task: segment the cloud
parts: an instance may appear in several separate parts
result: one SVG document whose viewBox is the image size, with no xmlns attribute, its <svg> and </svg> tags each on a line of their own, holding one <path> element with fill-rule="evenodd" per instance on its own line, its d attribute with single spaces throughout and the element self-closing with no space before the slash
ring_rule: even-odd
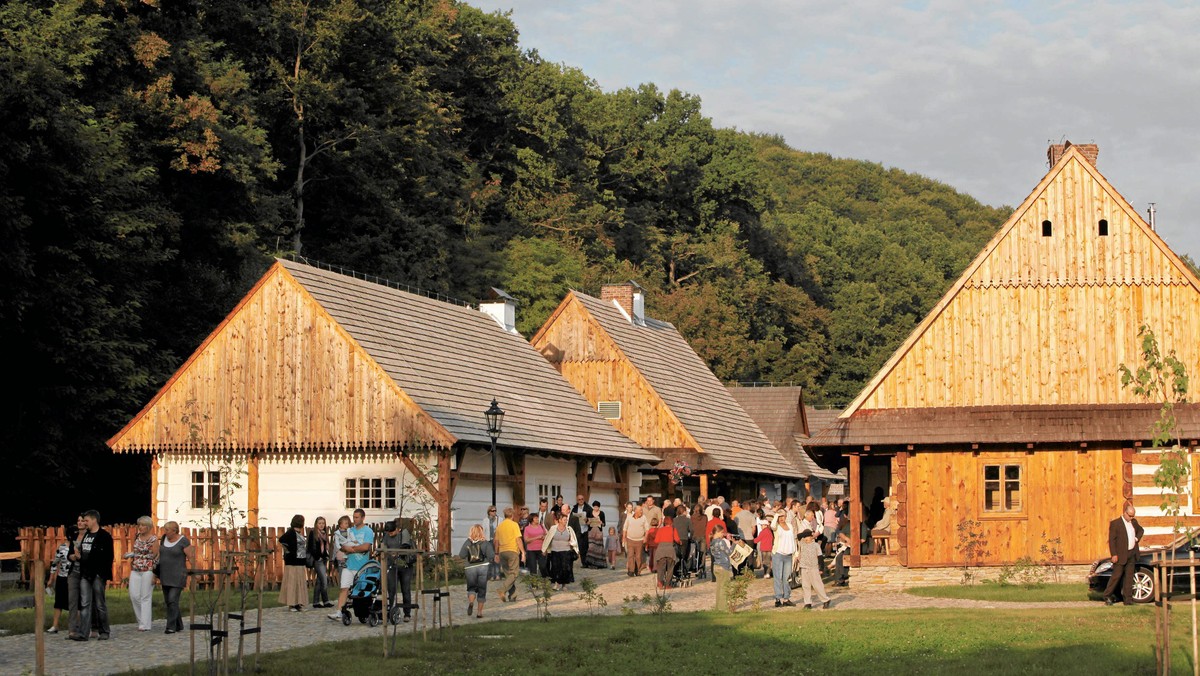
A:
<svg viewBox="0 0 1200 676">
<path fill-rule="evenodd" d="M 1143 2 L 899 2 L 879 0 L 847 3 L 698 0 L 614 0 L 572 3 L 526 0 L 476 2 L 487 10 L 511 8 L 525 48 L 536 48 L 545 58 L 579 67 L 607 90 L 653 82 L 663 89 L 678 88 L 702 96 L 705 111 L 718 125 L 782 135 L 797 148 L 874 161 L 931 176 L 993 204 L 1018 204 L 1045 172 L 1045 145 L 1063 138 L 1100 144 L 1099 168 L 1141 212 L 1151 200 L 1159 205 L 1159 230 L 1176 251 L 1200 258 L 1200 229 L 1191 227 L 1192 214 L 1200 213 L 1200 195 L 1191 178 L 1200 174 L 1200 69 L 1200 6 L 1152 0 Z"/>
</svg>

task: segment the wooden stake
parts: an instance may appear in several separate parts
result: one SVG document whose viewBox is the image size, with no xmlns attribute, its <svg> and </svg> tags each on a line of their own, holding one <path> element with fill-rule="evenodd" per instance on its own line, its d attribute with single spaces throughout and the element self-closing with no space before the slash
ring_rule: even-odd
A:
<svg viewBox="0 0 1200 676">
<path fill-rule="evenodd" d="M 45 618 L 44 585 L 45 564 L 39 546 L 34 549 L 35 557 L 32 574 L 34 579 L 33 591 L 34 595 L 35 619 L 35 640 L 36 660 L 35 675 L 42 676 L 45 672 L 45 639 L 44 622 Z M 84 628 L 83 631 L 88 632 L 90 628 Z"/>
<path fill-rule="evenodd" d="M 1195 577 L 1196 570 L 1195 563 L 1195 551 L 1189 547 L 1189 572 L 1191 605 L 1193 665 L 1193 672 L 1194 676 L 1200 676 L 1200 639 L 1197 632 L 1197 611 Z"/>
<path fill-rule="evenodd" d="M 383 609 L 383 633 L 384 643 L 383 656 L 385 659 L 389 656 L 388 627 L 390 620 L 391 610 L 388 605 L 389 594 L 388 593 L 388 557 L 386 553 L 380 553 L 379 558 L 381 570 L 381 583 L 382 595 L 381 606 Z"/>
<path fill-rule="evenodd" d="M 1168 587 L 1167 591 L 1163 596 L 1162 612 L 1163 614 L 1162 624 L 1163 628 L 1163 675 L 1170 674 L 1170 605 L 1170 591 L 1173 585 L 1168 582 Z M 1163 567 L 1163 574 L 1164 580 L 1173 577 L 1167 568 Z M 1164 564 L 1167 559 L 1164 554 L 1163 558 Z"/>
<path fill-rule="evenodd" d="M 1161 617 L 1160 612 L 1161 594 L 1162 588 L 1160 579 L 1161 567 L 1159 564 L 1160 555 L 1159 551 L 1152 554 L 1152 569 L 1153 573 L 1152 577 L 1154 584 L 1154 613 L 1153 611 L 1155 634 L 1155 646 L 1156 676 L 1162 676 L 1162 667 L 1161 662 L 1162 658 Z"/>
<path fill-rule="evenodd" d="M 442 567 L 444 588 L 449 595 L 449 580 L 448 573 L 449 555 L 447 554 L 442 557 L 443 566 Z M 452 603 L 448 595 L 446 599 L 447 619 L 450 627 L 449 640 L 453 641 Z"/>
</svg>

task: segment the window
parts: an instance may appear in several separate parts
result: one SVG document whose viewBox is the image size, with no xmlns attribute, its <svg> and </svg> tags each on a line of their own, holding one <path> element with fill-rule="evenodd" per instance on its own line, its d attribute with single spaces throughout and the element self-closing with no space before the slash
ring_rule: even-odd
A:
<svg viewBox="0 0 1200 676">
<path fill-rule="evenodd" d="M 600 415 L 607 419 L 620 419 L 622 411 L 621 401 L 600 401 L 597 406 L 597 410 Z"/>
<path fill-rule="evenodd" d="M 1099 236 L 1108 236 L 1109 233 L 1108 228 L 1108 221 L 1105 219 L 1100 219 L 1098 223 L 1098 232 Z"/>
<path fill-rule="evenodd" d="M 195 471 L 191 472 L 192 480 L 192 508 L 197 509 L 220 506 L 220 471 Z"/>
<path fill-rule="evenodd" d="M 555 498 L 562 493 L 561 485 L 543 484 L 538 484 L 538 495 L 539 501 L 543 498 L 547 499 L 548 504 L 553 505 Z"/>
<path fill-rule="evenodd" d="M 1021 492 L 1021 478 L 1022 468 L 1020 464 L 984 464 L 984 512 L 1020 512 L 1023 508 Z"/>
<path fill-rule="evenodd" d="M 346 478 L 345 483 L 345 508 L 350 509 L 380 509 L 391 510 L 396 508 L 397 501 L 396 496 L 397 479 L 390 477 L 384 477 L 364 478 Z"/>
<path fill-rule="evenodd" d="M 1044 220 L 1042 223 L 1042 237 L 1048 237 L 1052 236 L 1052 223 L 1048 220 Z"/>
</svg>

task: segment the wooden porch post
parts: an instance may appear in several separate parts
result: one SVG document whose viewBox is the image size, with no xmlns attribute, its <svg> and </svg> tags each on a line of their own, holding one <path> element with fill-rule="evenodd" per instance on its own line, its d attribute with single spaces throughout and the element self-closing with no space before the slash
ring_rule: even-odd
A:
<svg viewBox="0 0 1200 676">
<path fill-rule="evenodd" d="M 157 512 L 159 484 L 159 474 L 161 465 L 156 454 L 152 459 L 150 470 L 151 475 L 150 488 L 150 508 L 149 515 L 157 527 L 158 524 L 158 516 Z"/>
<path fill-rule="evenodd" d="M 850 512 L 851 518 L 851 546 L 850 563 L 851 567 L 859 567 L 861 563 L 862 531 L 861 533 L 862 516 L 860 461 L 860 454 L 852 451 L 849 455 L 849 484 L 850 488 L 849 495 L 851 506 Z"/>
<path fill-rule="evenodd" d="M 514 506 L 521 507 L 526 506 L 526 465 L 524 452 L 514 450 L 511 453 L 511 473 L 515 477 L 515 481 L 512 486 L 513 500 Z"/>
<path fill-rule="evenodd" d="M 259 460 L 256 454 L 249 454 L 247 461 L 247 522 L 249 527 L 257 527 L 259 518 Z"/>
<path fill-rule="evenodd" d="M 437 453 L 437 483 L 439 495 L 437 496 L 438 518 L 437 549 L 443 552 L 449 552 L 451 548 L 451 499 L 453 492 L 451 485 L 450 455 L 455 449 L 440 449 Z"/>
<path fill-rule="evenodd" d="M 632 474 L 630 465 L 622 463 L 613 463 L 614 476 L 618 484 L 618 500 L 620 504 L 617 507 L 618 514 L 622 514 L 626 503 L 630 501 L 631 488 L 630 483 L 630 478 Z"/>
<path fill-rule="evenodd" d="M 702 473 L 699 475 L 700 485 L 700 498 L 707 500 L 709 497 L 709 478 L 706 473 Z"/>
<path fill-rule="evenodd" d="M 577 460 L 576 483 L 576 495 L 583 495 L 585 500 L 589 498 L 588 491 L 588 477 L 587 473 L 588 467 L 588 461 L 582 460 Z M 568 504 L 574 504 L 573 502 Z"/>
<path fill-rule="evenodd" d="M 908 502 L 907 497 L 907 468 L 910 452 L 901 451 L 896 454 L 894 461 L 895 471 L 895 493 L 892 498 L 900 503 L 896 513 L 897 526 L 895 530 L 896 534 L 897 553 L 899 561 L 902 566 L 908 566 L 908 543 L 907 536 L 908 532 L 907 513 Z"/>
</svg>

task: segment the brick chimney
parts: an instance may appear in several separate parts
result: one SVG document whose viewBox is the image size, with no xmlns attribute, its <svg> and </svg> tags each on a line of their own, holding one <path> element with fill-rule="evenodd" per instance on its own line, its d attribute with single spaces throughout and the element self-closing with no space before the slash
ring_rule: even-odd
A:
<svg viewBox="0 0 1200 676">
<path fill-rule="evenodd" d="M 644 299 L 644 290 L 635 282 L 631 280 L 623 283 L 603 285 L 601 289 L 601 300 L 607 302 L 614 302 L 634 325 L 645 326 Z"/>
<path fill-rule="evenodd" d="M 1048 147 L 1047 155 L 1050 167 L 1055 166 L 1069 147 L 1074 146 L 1093 166 L 1097 166 L 1097 161 L 1099 149 L 1097 144 L 1072 144 L 1069 140 L 1062 144 L 1053 144 Z"/>
</svg>

